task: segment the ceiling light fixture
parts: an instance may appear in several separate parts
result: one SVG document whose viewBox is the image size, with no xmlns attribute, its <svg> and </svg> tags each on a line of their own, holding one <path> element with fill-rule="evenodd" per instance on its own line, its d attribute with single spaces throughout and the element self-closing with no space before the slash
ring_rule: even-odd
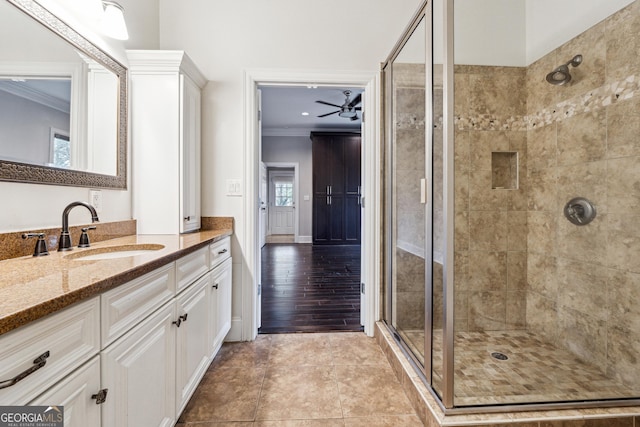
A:
<svg viewBox="0 0 640 427">
<path fill-rule="evenodd" d="M 104 34 L 112 38 L 120 40 L 127 40 L 129 37 L 124 17 L 124 9 L 118 2 L 113 1 L 101 0 L 104 7 L 104 11 L 102 21 L 102 30 Z"/>
<path fill-rule="evenodd" d="M 309 113 L 307 112 L 302 112 L 301 115 L 304 116 L 309 116 Z"/>
</svg>

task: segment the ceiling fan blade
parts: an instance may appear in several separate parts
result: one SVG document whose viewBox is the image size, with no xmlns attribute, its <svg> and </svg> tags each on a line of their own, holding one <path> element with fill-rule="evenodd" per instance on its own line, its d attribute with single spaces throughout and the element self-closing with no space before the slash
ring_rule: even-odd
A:
<svg viewBox="0 0 640 427">
<path fill-rule="evenodd" d="M 325 117 L 331 115 L 335 114 L 340 112 L 342 110 L 339 110 L 329 113 L 317 116 L 319 118 Z"/>
<path fill-rule="evenodd" d="M 318 103 L 334 107 L 339 108 L 343 107 L 339 105 L 338 105 L 323 101 L 319 100 L 317 100 L 316 103 Z"/>
<path fill-rule="evenodd" d="M 349 103 L 349 107 L 353 107 L 359 104 L 360 104 L 361 100 L 361 94 L 359 94 Z"/>
</svg>

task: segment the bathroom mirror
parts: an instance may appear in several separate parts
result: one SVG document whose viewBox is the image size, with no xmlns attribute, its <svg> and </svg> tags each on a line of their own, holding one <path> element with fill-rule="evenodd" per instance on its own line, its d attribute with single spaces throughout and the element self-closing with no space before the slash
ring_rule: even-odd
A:
<svg viewBox="0 0 640 427">
<path fill-rule="evenodd" d="M 127 69 L 34 0 L 0 0 L 0 37 L 11 42 L 0 46 L 0 180 L 60 185 L 122 189 L 126 189 L 126 146 L 127 112 L 126 108 L 127 86 Z"/>
</svg>

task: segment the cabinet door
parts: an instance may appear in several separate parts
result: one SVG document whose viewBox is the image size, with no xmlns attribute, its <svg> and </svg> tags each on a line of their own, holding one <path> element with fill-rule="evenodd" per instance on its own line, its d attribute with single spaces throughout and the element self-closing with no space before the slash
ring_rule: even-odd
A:
<svg viewBox="0 0 640 427">
<path fill-rule="evenodd" d="M 344 239 L 346 244 L 358 244 L 361 240 L 361 203 L 361 140 L 360 136 L 345 137 L 345 194 L 344 217 Z"/>
<path fill-rule="evenodd" d="M 175 348 L 176 324 L 175 303 L 171 301 L 103 351 L 101 371 L 102 387 L 109 390 L 108 397 L 102 408 L 102 427 L 170 427 L 174 425 L 176 416 L 175 411 Z"/>
<path fill-rule="evenodd" d="M 212 290 L 210 300 L 210 312 L 213 313 L 210 344 L 210 356 L 213 358 L 221 346 L 225 338 L 231 327 L 232 283 L 232 259 L 229 258 L 212 271 L 212 277 L 211 284 Z"/>
<path fill-rule="evenodd" d="M 191 285 L 184 293 L 179 295 L 176 301 L 177 313 L 181 322 L 177 328 L 176 343 L 176 414 L 180 414 L 207 369 L 210 360 L 209 343 L 209 327 L 211 322 L 210 318 L 213 314 L 209 311 L 210 287 L 210 272 Z"/>
<path fill-rule="evenodd" d="M 64 406 L 64 427 L 99 427 L 101 423 L 101 406 L 91 396 L 96 394 L 100 389 L 100 357 L 96 356 L 91 361 L 79 368 L 59 383 L 33 401 L 28 404 L 32 406 Z"/>
<path fill-rule="evenodd" d="M 312 133 L 313 172 L 314 186 L 313 215 L 313 244 L 360 244 L 360 211 L 361 139 L 360 135 L 346 134 L 332 134 Z"/>
<path fill-rule="evenodd" d="M 200 229 L 200 157 L 201 143 L 200 139 L 201 105 L 201 94 L 199 89 L 193 81 L 184 75 L 180 75 L 181 87 L 180 121 L 181 135 L 180 163 L 181 193 L 181 202 L 180 213 L 182 221 L 180 227 L 180 232 L 185 232 Z"/>
</svg>

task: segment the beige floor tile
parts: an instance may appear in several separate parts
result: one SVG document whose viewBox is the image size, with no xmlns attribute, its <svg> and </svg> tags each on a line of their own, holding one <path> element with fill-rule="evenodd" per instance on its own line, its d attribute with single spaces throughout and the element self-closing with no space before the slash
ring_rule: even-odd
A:
<svg viewBox="0 0 640 427">
<path fill-rule="evenodd" d="M 353 418 L 345 418 L 345 427 L 424 427 L 417 415 L 398 415 L 396 416 L 361 417 Z"/>
<path fill-rule="evenodd" d="M 266 366 L 251 369 L 241 368 L 215 368 L 208 371 L 188 404 L 179 420 L 181 422 L 217 421 L 254 421 L 260 391 L 265 374 Z"/>
<path fill-rule="evenodd" d="M 320 366 L 332 364 L 332 354 L 329 339 L 330 334 L 322 333 L 311 333 L 307 334 L 282 334 L 272 335 L 272 341 L 269 362 L 269 366 L 284 366 L 303 365 Z"/>
<path fill-rule="evenodd" d="M 177 423 L 174 427 L 251 427 L 255 426 L 253 422 L 237 422 L 229 421 L 227 422 L 208 422 L 200 423 L 202 422 L 192 423 Z"/>
<path fill-rule="evenodd" d="M 264 366 L 268 363 L 271 344 L 271 335 L 258 335 L 257 340 L 250 342 L 243 342 L 225 343 L 222 347 L 211 365 L 210 369 L 215 369 L 216 367 L 235 368 L 251 368 L 259 366 Z"/>
<path fill-rule="evenodd" d="M 357 417 L 379 415 L 410 415 L 415 413 L 408 399 L 390 367 L 374 366 L 356 366 L 348 365 L 335 367 L 343 412 L 345 417 Z"/>
<path fill-rule="evenodd" d="M 267 421 L 258 421 L 254 423 L 254 427 L 344 427 L 344 420 L 340 419 L 318 419 L 316 420 L 289 420 Z"/>
<path fill-rule="evenodd" d="M 264 381 L 256 416 L 256 420 L 277 420 L 296 419 L 300 420 L 328 418 L 342 418 L 342 413 L 335 374 L 332 366 L 269 366 Z"/>
<path fill-rule="evenodd" d="M 374 338 L 368 337 L 363 333 L 353 332 L 341 333 L 331 334 L 329 341 L 330 341 L 334 365 L 377 365 L 390 366 L 387 359 Z"/>
</svg>

